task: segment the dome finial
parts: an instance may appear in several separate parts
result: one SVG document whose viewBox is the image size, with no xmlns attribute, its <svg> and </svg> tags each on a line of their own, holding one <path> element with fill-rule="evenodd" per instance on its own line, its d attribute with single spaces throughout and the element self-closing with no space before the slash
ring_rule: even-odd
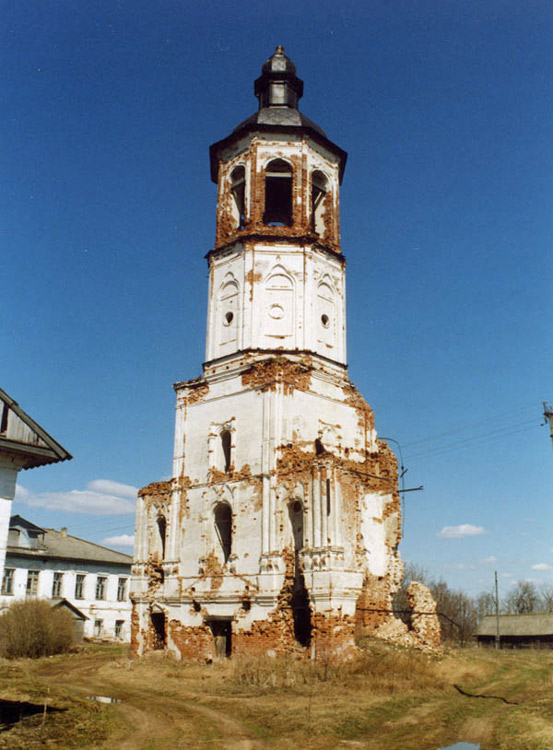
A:
<svg viewBox="0 0 553 750">
<path fill-rule="evenodd" d="M 289 107 L 297 109 L 297 104 L 303 93 L 303 82 L 297 77 L 295 64 L 285 55 L 284 46 L 278 45 L 273 54 L 262 66 L 262 75 L 255 81 L 254 88 L 255 94 L 259 101 L 259 108 L 276 107 Z"/>
</svg>

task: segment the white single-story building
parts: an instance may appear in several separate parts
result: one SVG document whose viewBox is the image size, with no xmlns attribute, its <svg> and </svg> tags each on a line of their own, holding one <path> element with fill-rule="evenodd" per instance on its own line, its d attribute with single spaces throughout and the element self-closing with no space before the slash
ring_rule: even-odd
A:
<svg viewBox="0 0 553 750">
<path fill-rule="evenodd" d="M 60 530 L 40 528 L 20 516 L 11 516 L 0 600 L 0 612 L 14 601 L 35 597 L 51 600 L 64 599 L 85 615 L 84 636 L 126 641 L 130 640 L 130 622 L 131 606 L 129 591 L 132 558 L 127 555 L 70 535 L 64 527 Z"/>
</svg>

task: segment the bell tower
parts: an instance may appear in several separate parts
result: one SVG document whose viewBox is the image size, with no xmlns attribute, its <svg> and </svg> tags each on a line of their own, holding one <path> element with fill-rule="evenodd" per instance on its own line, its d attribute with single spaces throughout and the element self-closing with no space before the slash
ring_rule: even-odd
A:
<svg viewBox="0 0 553 750">
<path fill-rule="evenodd" d="M 174 385 L 177 397 L 172 481 L 151 484 L 139 491 L 133 586 L 133 653 L 138 654 L 164 647 L 183 657 L 209 657 L 242 652 L 285 651 L 293 648 L 347 650 L 353 646 L 355 632 L 376 632 L 390 620 L 391 596 L 400 583 L 402 567 L 397 550 L 401 531 L 396 461 L 387 444 L 377 438 L 372 411 L 347 376 L 345 336 L 345 260 L 340 248 L 339 195 L 347 154 L 297 108 L 304 86 L 282 47 L 277 47 L 254 84 L 259 110 L 210 148 L 211 178 L 218 185 L 215 247 L 208 252 L 209 282 L 206 357 L 201 377 Z"/>
<path fill-rule="evenodd" d="M 322 130 L 298 111 L 297 103 L 303 92 L 303 84 L 282 47 L 278 47 L 272 57 L 263 65 L 262 74 L 255 82 L 255 93 L 259 101 L 259 111 L 236 127 L 228 137 L 214 144 L 210 150 L 212 179 L 218 186 L 217 222 L 215 248 L 209 253 L 210 281 L 206 361 L 211 362 L 243 351 L 308 351 L 345 366 L 344 260 L 340 250 L 339 227 L 339 190 L 347 155 L 328 139 Z"/>
</svg>

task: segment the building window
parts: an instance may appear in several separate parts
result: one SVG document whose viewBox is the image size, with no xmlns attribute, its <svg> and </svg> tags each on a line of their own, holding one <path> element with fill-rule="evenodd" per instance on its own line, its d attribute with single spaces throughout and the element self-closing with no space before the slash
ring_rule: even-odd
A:
<svg viewBox="0 0 553 750">
<path fill-rule="evenodd" d="M 84 599 L 84 590 L 85 574 L 76 574 L 75 591 L 75 599 Z"/>
<path fill-rule="evenodd" d="M 94 622 L 94 637 L 99 637 L 102 635 L 103 625 L 103 620 L 99 619 L 95 619 Z"/>
<path fill-rule="evenodd" d="M 232 512 L 230 506 L 225 503 L 218 503 L 215 509 L 214 518 L 216 531 L 223 555 L 224 563 L 226 563 L 230 557 L 232 545 Z"/>
<path fill-rule="evenodd" d="M 292 168 L 287 162 L 281 159 L 277 159 L 270 162 L 267 166 L 265 174 L 265 209 L 263 217 L 264 224 L 275 226 L 292 226 Z"/>
<path fill-rule="evenodd" d="M 53 577 L 52 593 L 52 597 L 62 597 L 62 587 L 63 573 L 59 572 L 54 572 Z"/>
<path fill-rule="evenodd" d="M 28 570 L 26 592 L 27 596 L 36 596 L 38 592 L 38 588 L 39 570 Z"/>
<path fill-rule="evenodd" d="M 107 579 L 106 577 L 98 576 L 96 586 L 96 600 L 105 600 L 106 597 Z"/>
<path fill-rule="evenodd" d="M 119 578 L 118 581 L 117 597 L 117 601 L 125 601 L 127 596 L 127 578 Z"/>
<path fill-rule="evenodd" d="M 8 424 L 8 419 L 9 409 L 8 405 L 4 402 L 2 402 L 2 411 L 0 421 L 0 433 L 4 433 L 7 432 Z"/>
<path fill-rule="evenodd" d="M 4 572 L 4 577 L 3 577 L 1 593 L 4 595 L 13 595 L 13 589 L 14 575 L 15 569 L 6 568 Z"/>
<path fill-rule="evenodd" d="M 231 173 L 231 191 L 234 202 L 234 212 L 237 229 L 243 229 L 245 225 L 245 170 L 244 166 L 236 166 Z"/>
<path fill-rule="evenodd" d="M 116 620 L 115 623 L 115 637 L 118 638 L 122 638 L 123 633 L 124 621 L 125 620 Z"/>
</svg>

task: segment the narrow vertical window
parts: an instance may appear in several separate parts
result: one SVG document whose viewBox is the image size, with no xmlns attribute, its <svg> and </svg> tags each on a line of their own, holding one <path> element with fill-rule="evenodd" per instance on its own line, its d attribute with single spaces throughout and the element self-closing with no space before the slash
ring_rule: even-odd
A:
<svg viewBox="0 0 553 750">
<path fill-rule="evenodd" d="M 102 635 L 103 627 L 103 620 L 99 619 L 95 619 L 94 622 L 94 637 L 99 637 Z"/>
<path fill-rule="evenodd" d="M 161 514 L 157 519 L 157 524 L 159 536 L 161 555 L 162 559 L 166 558 L 165 557 L 166 545 L 166 528 L 167 526 L 165 517 Z"/>
<path fill-rule="evenodd" d="M 38 592 L 38 588 L 39 570 L 28 570 L 26 592 L 27 596 L 36 596 Z"/>
<path fill-rule="evenodd" d="M 245 227 L 245 170 L 244 166 L 236 166 L 231 173 L 231 191 L 234 203 L 234 210 L 237 228 L 242 229 Z"/>
<path fill-rule="evenodd" d="M 265 208 L 263 222 L 268 225 L 277 226 L 292 226 L 292 170 L 290 165 L 282 159 L 277 159 L 270 162 L 267 166 L 265 176 Z"/>
<path fill-rule="evenodd" d="M 54 572 L 53 577 L 52 593 L 52 597 L 62 597 L 62 589 L 63 573 L 59 572 Z"/>
<path fill-rule="evenodd" d="M 96 586 L 96 600 L 106 600 L 107 578 L 102 576 L 98 576 Z"/>
<path fill-rule="evenodd" d="M 14 573 L 15 569 L 6 568 L 4 572 L 4 577 L 3 577 L 1 593 L 4 595 L 13 595 L 13 589 Z"/>
<path fill-rule="evenodd" d="M 311 213 L 311 220 L 312 230 L 322 236 L 324 233 L 324 199 L 328 189 L 328 182 L 324 174 L 317 170 L 312 173 Z"/>
<path fill-rule="evenodd" d="M 84 599 L 84 590 L 85 574 L 77 574 L 75 584 L 75 599 Z"/>
<path fill-rule="evenodd" d="M 230 557 L 232 546 L 232 512 L 230 506 L 225 503 L 220 503 L 215 507 L 214 518 L 216 531 L 223 555 L 225 564 Z"/>
<path fill-rule="evenodd" d="M 2 412 L 0 420 L 0 433 L 6 433 L 8 425 L 8 420 L 9 408 L 7 404 L 1 401 L 2 408 Z"/>
<path fill-rule="evenodd" d="M 231 434 L 229 430 L 224 430 L 221 434 L 221 443 L 223 458 L 223 462 L 224 472 L 227 473 L 230 471 L 231 465 L 232 454 L 231 438 Z"/>
<path fill-rule="evenodd" d="M 114 632 L 115 638 L 119 639 L 123 637 L 123 634 L 124 620 L 116 620 L 115 623 L 115 630 Z"/>
<path fill-rule="evenodd" d="M 126 600 L 127 584 L 127 578 L 119 578 L 118 581 L 117 597 L 117 601 L 121 602 Z"/>
<path fill-rule="evenodd" d="M 326 479 L 326 497 L 327 511 L 327 515 L 330 515 L 331 511 L 331 484 L 330 479 Z"/>
</svg>

